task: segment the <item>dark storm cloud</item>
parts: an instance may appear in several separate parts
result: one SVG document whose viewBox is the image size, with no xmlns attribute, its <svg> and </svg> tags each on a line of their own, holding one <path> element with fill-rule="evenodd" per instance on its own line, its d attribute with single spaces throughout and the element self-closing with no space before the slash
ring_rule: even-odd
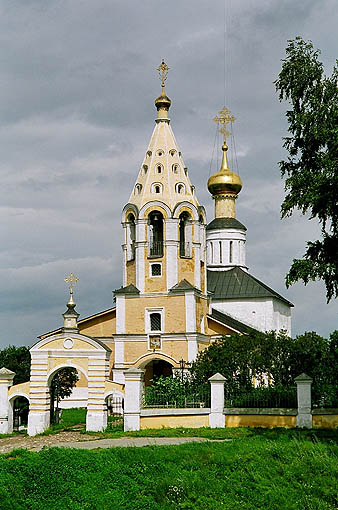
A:
<svg viewBox="0 0 338 510">
<path fill-rule="evenodd" d="M 9 343 L 30 344 L 36 335 L 60 325 L 67 292 L 63 280 L 65 274 L 74 271 L 81 278 L 75 293 L 81 317 L 111 307 L 111 290 L 121 285 L 121 209 L 127 201 L 152 132 L 155 113 L 153 101 L 160 91 L 156 68 L 164 56 L 170 68 L 166 90 L 173 101 L 170 115 L 174 131 L 199 199 L 207 208 L 210 220 L 214 208 L 205 184 L 210 172 L 218 170 L 216 152 L 211 162 L 216 128 L 211 119 L 223 107 L 224 2 L 147 0 L 143 2 L 96 0 L 14 1 L 0 6 L 0 142 L 1 146 L 0 229 L 0 324 L 1 330 L 0 347 Z M 325 335 L 335 327 L 334 305 L 326 306 L 323 286 L 314 284 L 308 287 L 298 284 L 287 292 L 284 285 L 284 276 L 293 257 L 303 254 L 306 240 L 314 238 L 318 232 L 316 224 L 298 216 L 280 222 L 280 204 L 284 195 L 277 162 L 283 157 L 282 138 L 286 134 L 285 105 L 279 104 L 273 85 L 279 71 L 287 40 L 301 34 L 323 50 L 322 58 L 329 71 L 335 58 L 337 5 L 335 1 L 228 0 L 226 4 L 226 102 L 237 118 L 235 129 L 238 166 L 244 185 L 237 203 L 238 218 L 248 227 L 247 257 L 250 271 L 295 303 L 293 330 L 298 333 L 311 328 Z M 232 155 L 231 164 L 235 167 L 237 162 Z"/>
</svg>

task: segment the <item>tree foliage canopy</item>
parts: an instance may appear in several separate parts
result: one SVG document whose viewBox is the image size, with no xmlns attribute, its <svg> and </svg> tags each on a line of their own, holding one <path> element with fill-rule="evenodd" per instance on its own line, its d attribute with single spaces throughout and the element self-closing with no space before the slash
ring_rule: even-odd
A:
<svg viewBox="0 0 338 510">
<path fill-rule="evenodd" d="M 30 377 L 30 367 L 31 359 L 29 349 L 25 346 L 18 347 L 14 346 L 8 346 L 8 347 L 0 351 L 0 368 L 4 367 L 10 370 L 15 372 L 15 376 L 12 384 L 18 384 L 24 382 L 29 381 Z"/>
<path fill-rule="evenodd" d="M 52 400 L 56 400 L 58 404 L 63 398 L 68 397 L 72 394 L 72 391 L 78 380 L 79 379 L 78 374 L 76 369 L 71 367 L 67 367 L 59 370 L 53 378 L 50 386 L 51 390 Z"/>
<path fill-rule="evenodd" d="M 338 179 L 338 60 L 330 77 L 324 74 L 323 64 L 319 60 L 320 50 L 314 50 L 312 43 L 304 41 L 300 36 L 294 40 L 290 40 L 286 49 L 286 57 L 283 61 L 282 69 L 275 83 L 280 101 L 287 100 L 292 108 L 286 112 L 290 136 L 284 138 L 284 147 L 288 152 L 288 158 L 279 163 L 283 177 L 286 176 L 285 183 L 286 195 L 281 207 L 282 217 L 290 216 L 296 208 L 304 214 L 309 213 L 311 219 L 317 218 L 321 228 L 322 238 L 315 241 L 309 241 L 303 259 L 294 259 L 286 279 L 287 287 L 301 279 L 306 284 L 311 280 L 321 279 L 325 283 L 327 300 L 338 296 L 338 205 L 337 201 Z"/>
<path fill-rule="evenodd" d="M 266 383 L 267 375 L 272 386 L 286 388 L 294 386 L 294 378 L 304 372 L 313 378 L 313 401 L 318 402 L 323 395 L 327 395 L 331 401 L 338 398 L 337 370 L 338 356 L 338 330 L 332 334 L 329 340 L 322 337 L 313 332 L 308 332 L 293 339 L 282 332 L 277 333 L 273 331 L 266 333 L 253 330 L 247 335 L 232 335 L 216 341 L 200 353 L 191 368 L 191 375 L 196 385 L 206 384 L 209 378 L 218 372 L 226 378 L 225 385 L 226 392 L 235 394 L 248 392 L 252 390 L 253 376 L 257 383 Z"/>
</svg>

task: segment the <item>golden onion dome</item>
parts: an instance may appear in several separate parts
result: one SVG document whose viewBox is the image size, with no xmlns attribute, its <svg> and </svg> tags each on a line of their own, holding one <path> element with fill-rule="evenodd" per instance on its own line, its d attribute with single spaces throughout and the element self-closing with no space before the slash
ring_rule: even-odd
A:
<svg viewBox="0 0 338 510">
<path fill-rule="evenodd" d="M 165 94 L 164 89 L 165 88 L 162 88 L 162 92 L 160 96 L 159 97 L 155 99 L 155 105 L 158 111 L 161 108 L 163 108 L 167 110 L 170 108 L 171 102 L 170 98 Z"/>
<path fill-rule="evenodd" d="M 227 155 L 228 146 L 224 143 L 222 147 L 223 154 L 221 167 L 219 171 L 211 176 L 208 180 L 208 184 L 207 184 L 209 192 L 213 195 L 233 194 L 237 195 L 241 191 L 242 187 L 242 182 L 240 176 L 230 170 L 228 166 Z"/>
</svg>

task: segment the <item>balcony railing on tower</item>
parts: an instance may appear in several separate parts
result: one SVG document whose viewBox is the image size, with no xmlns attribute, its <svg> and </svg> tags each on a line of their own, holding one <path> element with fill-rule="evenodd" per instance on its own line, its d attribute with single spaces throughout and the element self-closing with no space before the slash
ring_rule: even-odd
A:
<svg viewBox="0 0 338 510">
<path fill-rule="evenodd" d="M 158 258 L 163 256 L 163 241 L 150 241 L 148 245 L 148 257 Z"/>
<path fill-rule="evenodd" d="M 190 258 L 192 257 L 191 248 L 191 243 L 189 242 L 180 242 L 180 257 L 186 258 Z"/>
</svg>

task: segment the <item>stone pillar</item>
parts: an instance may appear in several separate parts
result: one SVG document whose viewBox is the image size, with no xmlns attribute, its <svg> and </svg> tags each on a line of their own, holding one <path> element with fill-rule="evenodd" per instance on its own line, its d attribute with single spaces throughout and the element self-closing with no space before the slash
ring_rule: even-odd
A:
<svg viewBox="0 0 338 510">
<path fill-rule="evenodd" d="M 0 433 L 3 434 L 11 433 L 13 428 L 13 424 L 9 422 L 9 406 L 8 391 L 10 386 L 12 386 L 15 373 L 3 367 L 0 371 Z"/>
<path fill-rule="evenodd" d="M 212 428 L 224 428 L 225 426 L 224 403 L 224 386 L 225 378 L 221 374 L 217 373 L 208 379 L 211 386 L 211 411 L 209 415 L 209 426 Z"/>
<path fill-rule="evenodd" d="M 124 431 L 135 430 L 135 431 L 140 430 L 140 414 L 142 398 L 144 377 L 144 371 L 136 368 L 131 368 L 125 371 L 124 370 L 125 382 L 124 414 Z"/>
<path fill-rule="evenodd" d="M 311 390 L 312 378 L 308 376 L 304 373 L 303 373 L 294 379 L 297 385 L 297 394 L 298 408 L 297 423 L 297 427 L 303 427 L 311 429 L 312 427 L 311 401 Z"/>
</svg>

